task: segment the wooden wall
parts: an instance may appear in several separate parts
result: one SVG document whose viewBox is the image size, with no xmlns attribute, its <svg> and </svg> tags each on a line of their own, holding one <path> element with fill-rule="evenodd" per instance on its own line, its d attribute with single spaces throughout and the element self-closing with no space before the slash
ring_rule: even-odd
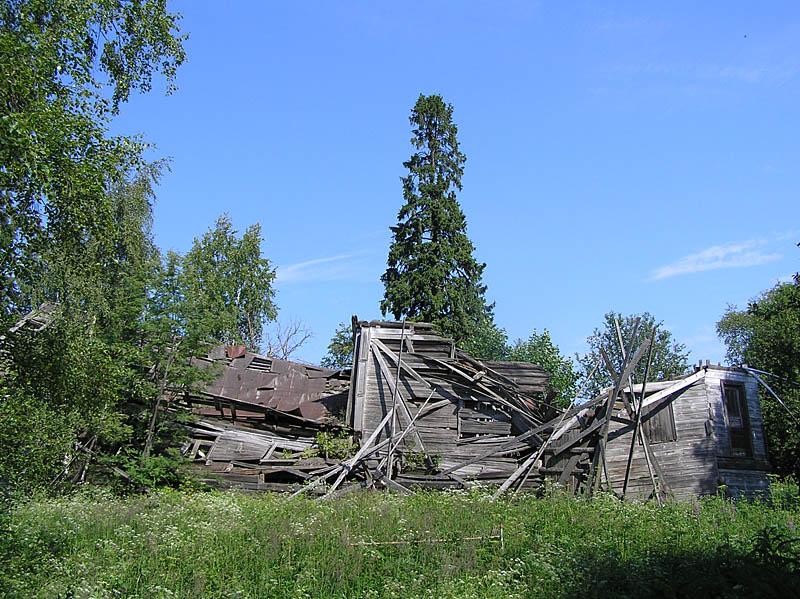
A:
<svg viewBox="0 0 800 599">
<path fill-rule="evenodd" d="M 668 409 L 668 404 L 672 404 L 677 438 L 675 442 L 656 443 L 651 445 L 654 454 L 663 471 L 667 483 L 677 499 L 686 499 L 699 495 L 716 493 L 719 474 L 716 461 L 716 448 L 712 432 L 713 428 L 705 382 L 701 379 L 689 387 L 665 400 L 660 406 L 661 410 Z M 609 481 L 616 492 L 621 492 L 631 442 L 632 426 L 613 422 L 611 428 L 607 457 Z M 644 499 L 649 496 L 653 488 L 643 450 L 638 440 L 635 445 L 628 494 Z"/>
<path fill-rule="evenodd" d="M 429 326 L 408 323 L 405 334 L 398 323 L 373 323 L 360 325 L 356 338 L 355 357 L 348 408 L 348 418 L 355 432 L 363 441 L 379 427 L 393 405 L 393 391 L 395 380 L 399 380 L 399 397 L 397 401 L 397 431 L 406 430 L 427 400 L 428 406 L 399 445 L 400 452 L 423 452 L 440 463 L 442 469 L 458 466 L 464 461 L 512 439 L 512 426 L 513 414 L 500 407 L 475 384 L 464 378 L 452 375 L 447 365 L 457 368 L 459 364 L 454 343 L 435 334 Z M 490 364 L 512 385 L 518 385 L 520 389 L 542 392 L 547 384 L 547 376 L 540 368 L 524 363 L 495 362 Z M 518 460 L 514 454 L 485 458 L 454 470 L 454 475 L 504 480 L 517 468 Z M 384 347 L 398 356 L 403 338 L 402 361 L 423 379 L 416 378 L 403 369 L 397 379 L 397 365 L 387 354 Z M 391 424 L 387 423 L 379 432 L 375 445 L 391 436 Z M 376 458 L 387 454 L 383 450 Z"/>
<path fill-rule="evenodd" d="M 770 470 L 767 446 L 763 426 L 758 383 L 755 378 L 745 372 L 730 369 L 709 367 L 705 379 L 706 391 L 713 411 L 714 427 L 720 483 L 725 485 L 728 494 L 735 497 L 754 497 L 765 494 L 770 486 L 767 475 Z M 721 384 L 725 381 L 738 383 L 744 386 L 750 424 L 750 436 L 753 452 L 753 459 L 736 457 L 732 457 L 730 439 Z"/>
<path fill-rule="evenodd" d="M 732 496 L 752 496 L 764 492 L 768 486 L 767 474 L 769 470 L 757 381 L 744 371 L 711 366 L 702 378 L 686 389 L 674 395 L 663 404 L 661 409 L 667 409 L 667 403 L 671 403 L 674 414 L 676 441 L 651 444 L 653 451 L 676 498 L 682 499 L 718 493 L 720 485 L 725 485 Z M 731 456 L 730 439 L 722 390 L 723 381 L 737 382 L 744 386 L 749 412 L 753 458 L 736 458 Z M 616 491 L 621 491 L 631 439 L 631 427 L 618 423 L 612 423 L 608 454 L 610 482 Z M 637 441 L 635 449 L 628 492 L 645 499 L 652 490 L 652 484 L 642 448 Z"/>
</svg>

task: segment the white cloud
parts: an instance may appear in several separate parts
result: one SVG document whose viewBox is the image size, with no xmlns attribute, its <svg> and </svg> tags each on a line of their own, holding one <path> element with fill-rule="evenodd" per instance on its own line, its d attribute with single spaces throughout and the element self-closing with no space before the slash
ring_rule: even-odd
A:
<svg viewBox="0 0 800 599">
<path fill-rule="evenodd" d="M 766 242 L 762 240 L 751 240 L 739 243 L 732 243 L 713 246 L 694 254 L 687 255 L 673 263 L 657 268 L 651 273 L 650 280 L 659 280 L 686 274 L 728 268 L 740 268 L 761 265 L 780 259 L 782 255 L 778 253 L 766 253 L 760 249 Z"/>
<path fill-rule="evenodd" d="M 366 252 L 354 252 L 312 259 L 295 263 L 277 268 L 276 279 L 280 283 L 291 283 L 317 281 L 345 280 L 355 277 L 359 272 L 357 258 Z"/>
</svg>

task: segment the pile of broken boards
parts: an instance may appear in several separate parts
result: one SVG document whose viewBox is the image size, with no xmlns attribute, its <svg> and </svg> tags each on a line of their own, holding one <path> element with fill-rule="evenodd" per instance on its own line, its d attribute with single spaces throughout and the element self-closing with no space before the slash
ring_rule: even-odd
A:
<svg viewBox="0 0 800 599">
<path fill-rule="evenodd" d="M 196 416 L 188 427 L 190 439 L 184 444 L 183 453 L 197 464 L 203 466 L 200 471 L 204 481 L 214 486 L 242 488 L 248 490 L 285 490 L 316 475 L 320 469 L 329 465 L 324 457 L 316 457 L 316 436 L 323 431 L 339 432 L 344 428 L 339 419 L 346 409 L 350 375 L 349 371 L 327 369 L 269 357 L 247 352 L 243 346 L 219 347 L 207 357 L 193 360 L 193 365 L 211 370 L 212 381 L 200 389 L 181 393 L 176 400 L 172 391 L 170 406 L 179 409 L 188 409 Z"/>
<path fill-rule="evenodd" d="M 358 488 L 386 488 L 404 493 L 416 488 L 468 488 L 476 484 L 498 486 L 498 493 L 540 487 L 547 478 L 577 492 L 591 491 L 598 463 L 595 453 L 611 418 L 609 395 L 565 412 L 552 405 L 546 373 L 536 365 L 514 362 L 482 362 L 457 349 L 453 342 L 436 334 L 430 324 L 374 321 L 354 321 L 354 360 L 352 370 L 337 371 L 268 358 L 246 352 L 241 347 L 226 348 L 200 362 L 222 369 L 218 377 L 202 391 L 184 395 L 180 402 L 200 418 L 191 427 L 192 438 L 183 451 L 206 469 L 208 482 L 254 490 L 281 490 L 332 495 Z M 352 435 L 356 442 L 351 457 L 333 461 L 320 454 L 315 441 L 321 431 Z"/>
</svg>

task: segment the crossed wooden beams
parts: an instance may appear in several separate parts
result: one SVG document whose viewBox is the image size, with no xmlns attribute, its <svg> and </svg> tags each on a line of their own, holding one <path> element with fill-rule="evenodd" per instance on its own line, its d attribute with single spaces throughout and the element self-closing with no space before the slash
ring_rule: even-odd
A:
<svg viewBox="0 0 800 599">
<path fill-rule="evenodd" d="M 621 371 L 617 372 L 605 351 L 601 350 L 598 365 L 602 363 L 614 382 L 613 386 L 590 401 L 580 404 L 574 401 L 570 408 L 548 422 L 541 422 L 528 403 L 497 375 L 479 361 L 470 360 L 469 365 L 477 370 L 472 373 L 456 364 L 430 357 L 425 358 L 449 372 L 463 384 L 521 417 L 528 427 L 524 432 L 445 469 L 437 475 L 465 485 L 469 484 L 456 474 L 458 470 L 486 459 L 522 452 L 531 452 L 498 488 L 493 497 L 499 497 L 511 489 L 518 493 L 531 475 L 541 479 L 555 473 L 559 484 L 573 482 L 574 491 L 590 495 L 601 489 L 605 480 L 606 489 L 624 498 L 628 490 L 632 462 L 637 439 L 642 448 L 653 488 L 651 496 L 661 504 L 671 491 L 663 471 L 642 429 L 643 409 L 663 400 L 697 379 L 689 377 L 646 398 L 646 381 L 652 361 L 654 333 L 633 350 L 639 327 L 637 320 L 629 343 L 625 347 L 617 322 L 617 335 L 623 362 Z M 417 421 L 429 413 L 451 403 L 451 398 L 430 402 L 442 385 L 421 375 L 403 359 L 404 344 L 402 335 L 399 352 L 395 353 L 378 338 L 369 340 L 369 352 L 391 393 L 391 404 L 380 423 L 351 458 L 317 472 L 314 479 L 297 491 L 295 495 L 311 490 L 327 481 L 331 481 L 323 500 L 358 486 L 370 487 L 378 483 L 387 489 L 407 494 L 411 491 L 393 479 L 397 448 L 407 438 L 427 457 L 424 442 L 417 428 Z M 607 453 L 610 425 L 613 420 L 633 428 L 623 487 L 617 494 L 607 473 Z M 414 415 L 399 385 L 401 371 L 429 389 L 427 397 Z M 645 379 L 637 396 L 634 387 L 634 372 L 646 355 Z M 342 483 L 352 474 L 361 479 L 362 483 L 341 489 Z M 563 468 L 552 467 L 553 462 L 565 461 Z M 382 431 L 385 438 L 379 441 Z"/>
</svg>

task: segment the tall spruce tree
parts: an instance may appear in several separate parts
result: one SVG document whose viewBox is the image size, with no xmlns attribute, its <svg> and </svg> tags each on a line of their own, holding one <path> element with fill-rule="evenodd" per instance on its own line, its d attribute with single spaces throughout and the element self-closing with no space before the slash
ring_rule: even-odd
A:
<svg viewBox="0 0 800 599">
<path fill-rule="evenodd" d="M 453 107 L 437 95 L 420 95 L 411 113 L 412 143 L 416 150 L 404 165 L 409 174 L 402 179 L 405 202 L 399 212 L 397 225 L 392 228 L 393 238 L 388 257 L 388 267 L 382 278 L 385 288 L 384 297 L 380 305 L 383 315 L 390 313 L 397 319 L 402 317 L 435 323 L 441 332 L 459 341 L 470 338 L 486 316 L 491 316 L 493 306 L 486 304 L 482 275 L 485 265 L 476 261 L 473 255 L 474 247 L 466 232 L 466 220 L 455 194 L 462 189 L 461 180 L 466 157 L 459 149 L 456 126 L 452 119 Z"/>
</svg>

